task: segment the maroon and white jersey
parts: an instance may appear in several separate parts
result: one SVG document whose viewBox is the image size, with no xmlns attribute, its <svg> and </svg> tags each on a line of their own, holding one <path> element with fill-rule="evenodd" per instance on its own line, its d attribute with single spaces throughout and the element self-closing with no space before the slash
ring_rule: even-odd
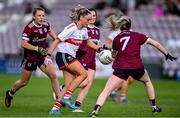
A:
<svg viewBox="0 0 180 118">
<path fill-rule="evenodd" d="M 135 32 L 129 31 L 124 31 L 126 32 L 122 32 L 114 38 L 113 43 L 113 49 L 118 51 L 118 53 L 115 59 L 113 64 L 113 68 L 126 69 L 136 69 L 143 68 L 144 66 L 142 62 L 142 60 L 140 56 L 140 49 L 141 45 L 148 42 L 148 37 L 146 35 Z"/>
<path fill-rule="evenodd" d="M 29 44 L 34 45 L 32 46 L 37 46 L 41 47 L 46 48 L 47 44 L 46 43 L 46 38 L 48 33 L 50 29 L 50 27 L 48 23 L 47 22 L 43 22 L 45 23 L 41 26 L 39 26 L 33 21 L 29 23 L 25 26 L 22 36 L 22 40 L 27 40 Z M 29 60 L 32 61 L 36 61 L 43 58 L 43 56 L 39 53 L 35 51 L 29 50 L 24 48 L 24 58 Z"/>
<path fill-rule="evenodd" d="M 85 42 L 84 42 L 80 45 L 79 49 L 84 51 L 86 52 L 84 56 L 77 59 L 84 65 L 87 64 L 95 65 L 95 61 L 96 51 L 90 47 L 85 44 Z M 100 32 L 99 28 L 98 28 L 95 26 L 91 27 L 89 26 L 87 27 L 89 40 L 90 40 L 96 44 L 98 44 L 100 41 Z"/>
</svg>

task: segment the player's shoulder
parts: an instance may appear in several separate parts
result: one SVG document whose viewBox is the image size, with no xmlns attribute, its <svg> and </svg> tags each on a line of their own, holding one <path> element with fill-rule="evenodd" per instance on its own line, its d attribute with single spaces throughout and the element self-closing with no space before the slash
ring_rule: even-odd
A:
<svg viewBox="0 0 180 118">
<path fill-rule="evenodd" d="M 77 28 L 75 23 L 71 23 L 65 27 L 68 31 L 69 30 L 72 29 Z"/>
<path fill-rule="evenodd" d="M 45 26 L 50 26 L 50 24 L 46 21 L 44 21 L 43 24 Z"/>
<path fill-rule="evenodd" d="M 100 30 L 100 28 L 94 25 L 94 29 Z"/>
<path fill-rule="evenodd" d="M 130 31 L 131 34 L 138 35 L 145 35 L 142 33 L 134 31 Z"/>
<path fill-rule="evenodd" d="M 30 28 L 30 29 L 34 27 L 35 26 L 33 22 L 34 21 L 30 21 L 26 26 L 26 28 Z"/>
</svg>

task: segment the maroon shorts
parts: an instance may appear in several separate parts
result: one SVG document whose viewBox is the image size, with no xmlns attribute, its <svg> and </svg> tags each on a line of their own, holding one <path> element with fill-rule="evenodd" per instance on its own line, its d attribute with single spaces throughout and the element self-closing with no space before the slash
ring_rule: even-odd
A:
<svg viewBox="0 0 180 118">
<path fill-rule="evenodd" d="M 127 80 L 130 75 L 133 79 L 139 80 L 142 76 L 143 76 L 145 72 L 144 68 L 139 68 L 141 69 L 114 69 L 113 74 L 114 75 L 124 80 Z"/>
<path fill-rule="evenodd" d="M 24 58 L 23 59 L 21 64 L 21 68 L 22 67 L 27 70 L 30 71 L 36 70 L 38 65 L 39 68 L 44 62 L 44 58 L 40 60 L 36 61 L 31 61 Z"/>
</svg>

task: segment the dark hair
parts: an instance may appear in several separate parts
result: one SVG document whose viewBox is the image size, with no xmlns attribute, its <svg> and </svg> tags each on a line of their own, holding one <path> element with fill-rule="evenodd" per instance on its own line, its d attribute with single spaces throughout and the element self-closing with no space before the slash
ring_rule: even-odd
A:
<svg viewBox="0 0 180 118">
<path fill-rule="evenodd" d="M 45 13 L 45 10 L 43 8 L 39 7 L 35 8 L 34 8 L 32 12 L 32 14 L 34 17 L 38 10 L 39 11 L 44 11 Z"/>
<path fill-rule="evenodd" d="M 88 9 L 90 11 L 94 11 L 96 15 L 97 18 L 97 13 L 96 9 L 92 8 Z"/>
</svg>

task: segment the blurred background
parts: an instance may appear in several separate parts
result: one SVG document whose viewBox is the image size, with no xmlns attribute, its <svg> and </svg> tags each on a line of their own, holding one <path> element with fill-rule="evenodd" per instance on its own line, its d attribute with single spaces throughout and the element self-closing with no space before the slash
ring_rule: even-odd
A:
<svg viewBox="0 0 180 118">
<path fill-rule="evenodd" d="M 101 30 L 101 45 L 103 45 L 106 38 L 110 32 L 104 28 L 105 20 L 108 16 L 119 10 L 128 15 L 132 20 L 132 30 L 140 32 L 146 34 L 152 38 L 156 40 L 166 47 L 173 56 L 180 57 L 180 0 L 0 0 L 0 74 L 16 74 L 20 73 L 20 68 L 21 60 L 23 55 L 22 52 L 23 52 L 20 46 L 21 37 L 24 26 L 31 20 L 32 16 L 32 9 L 35 7 L 43 7 L 46 11 L 46 20 L 50 23 L 51 27 L 57 34 L 61 32 L 63 28 L 71 22 L 69 15 L 71 11 L 76 5 L 80 4 L 85 6 L 88 8 L 96 8 L 98 16 L 96 24 Z M 142 49 L 141 55 L 145 64 L 145 66 L 149 72 L 151 77 L 156 78 L 164 78 L 180 80 L 180 59 L 174 62 L 165 61 L 164 57 L 161 53 L 151 46 L 144 45 Z M 102 65 L 97 59 L 97 72 L 96 76 L 108 76 L 112 73 L 111 65 Z M 42 75 L 38 69 L 35 73 L 35 75 Z M 58 75 L 61 76 L 62 74 L 57 70 Z"/>
</svg>

